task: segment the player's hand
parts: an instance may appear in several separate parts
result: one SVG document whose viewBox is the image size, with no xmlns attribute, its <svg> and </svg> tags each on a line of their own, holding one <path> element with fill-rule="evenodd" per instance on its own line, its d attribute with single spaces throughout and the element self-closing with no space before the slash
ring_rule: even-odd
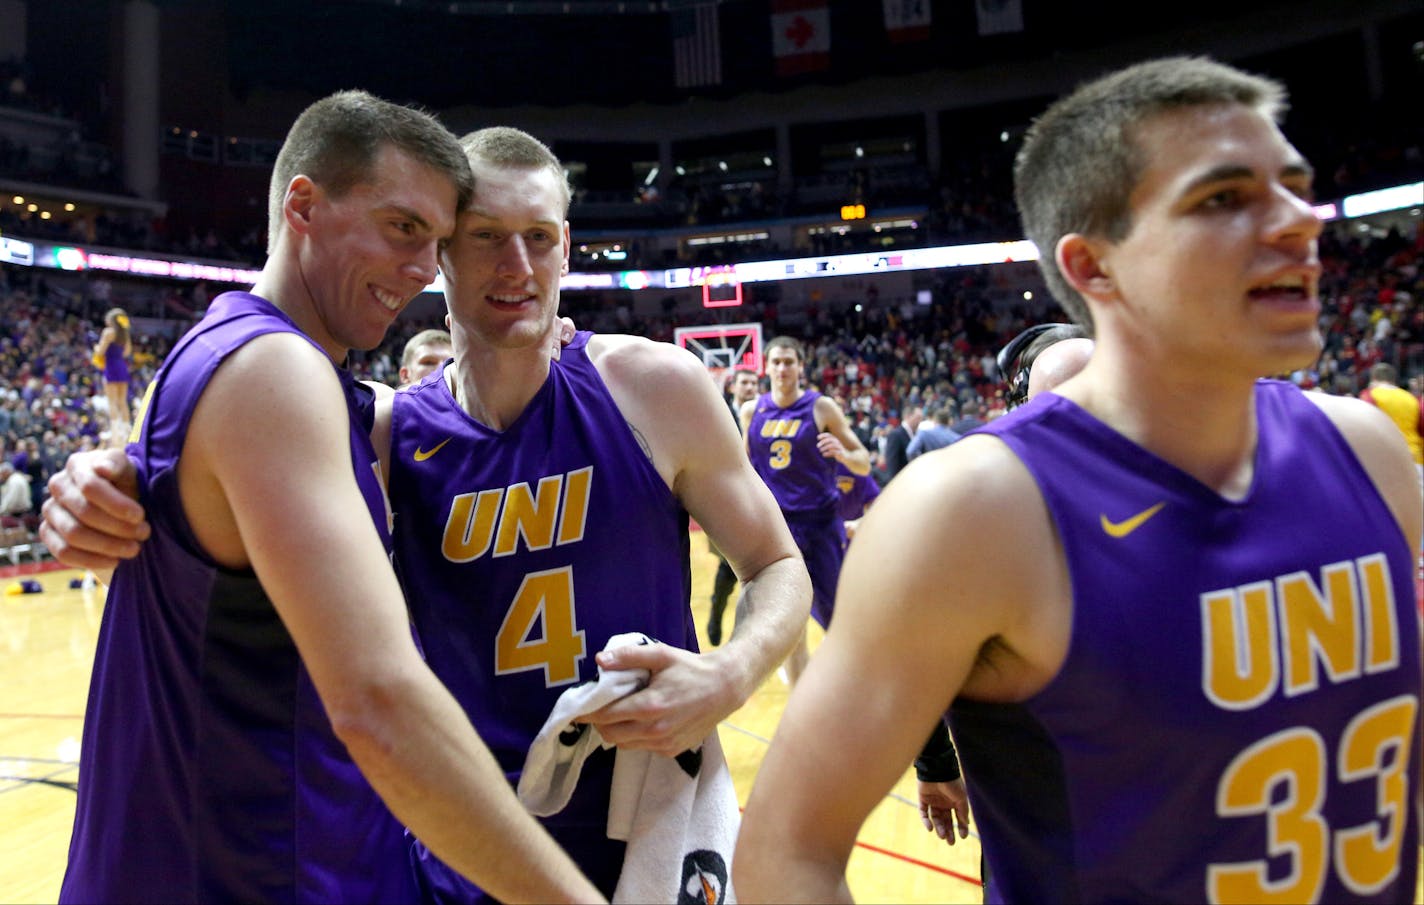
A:
<svg viewBox="0 0 1424 905">
<path fill-rule="evenodd" d="M 845 520 L 843 524 L 848 541 L 853 539 L 860 524 L 861 519 Z"/>
<path fill-rule="evenodd" d="M 701 746 L 720 721 L 742 704 L 733 690 L 728 671 L 716 664 L 717 653 L 700 655 L 665 644 L 627 646 L 596 654 L 600 669 L 648 669 L 652 675 L 646 687 L 582 718 L 597 728 L 605 741 L 628 749 L 643 749 L 671 757 Z"/>
<path fill-rule="evenodd" d="M 574 323 L 570 317 L 556 317 L 551 324 L 549 342 L 554 360 L 559 360 L 564 346 L 568 345 L 575 337 L 577 331 Z"/>
<path fill-rule="evenodd" d="M 933 832 L 952 846 L 956 841 L 954 827 L 957 822 L 959 838 L 968 836 L 969 812 L 967 791 L 963 778 L 947 782 L 918 782 L 919 806 L 921 820 L 927 830 Z"/>
<path fill-rule="evenodd" d="M 43 517 L 39 532 L 41 540 L 56 559 L 68 566 L 103 572 L 111 570 L 122 560 L 137 556 L 141 543 L 150 536 L 150 527 L 138 502 L 137 470 L 122 450 L 108 449 L 71 454 L 62 470 L 55 473 L 48 482 L 49 498 L 42 507 Z"/>
<path fill-rule="evenodd" d="M 835 435 L 828 432 L 820 432 L 817 437 L 817 447 L 822 457 L 840 460 L 847 454 L 845 447 Z"/>
</svg>

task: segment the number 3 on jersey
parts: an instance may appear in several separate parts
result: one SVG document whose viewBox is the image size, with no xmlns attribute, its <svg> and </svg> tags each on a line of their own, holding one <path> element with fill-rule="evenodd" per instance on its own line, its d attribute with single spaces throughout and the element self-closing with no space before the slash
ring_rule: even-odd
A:
<svg viewBox="0 0 1424 905">
<path fill-rule="evenodd" d="M 1343 885 L 1358 895 L 1376 894 L 1397 877 L 1407 812 L 1410 806 L 1408 766 L 1418 701 L 1410 694 L 1375 704 L 1355 717 L 1344 732 L 1334 764 L 1341 783 L 1373 782 L 1377 820 L 1354 827 L 1330 827 L 1320 811 L 1325 801 L 1327 770 L 1332 766 L 1324 741 L 1314 729 L 1298 727 L 1269 735 L 1238 755 L 1222 776 L 1217 792 L 1217 812 L 1225 817 L 1265 816 L 1270 854 L 1287 862 L 1290 869 L 1277 879 L 1269 879 L 1266 860 L 1209 866 L 1206 897 L 1212 902 L 1294 903 L 1319 901 L 1331 864 Z"/>
<path fill-rule="evenodd" d="M 526 574 L 496 636 L 495 672 L 498 676 L 543 668 L 546 688 L 577 681 L 579 664 L 586 655 L 584 631 L 575 629 L 574 596 L 571 566 Z M 540 634 L 535 636 L 536 624 L 540 625 Z"/>
<path fill-rule="evenodd" d="M 779 470 L 784 469 L 791 464 L 792 443 L 788 440 L 775 440 L 770 445 L 771 457 L 769 463 L 772 468 Z"/>
</svg>

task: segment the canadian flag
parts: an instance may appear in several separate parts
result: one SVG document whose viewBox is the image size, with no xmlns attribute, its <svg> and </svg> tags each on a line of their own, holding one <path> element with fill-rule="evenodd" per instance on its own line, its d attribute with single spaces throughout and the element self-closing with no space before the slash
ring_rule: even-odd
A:
<svg viewBox="0 0 1424 905">
<path fill-rule="evenodd" d="M 772 0 L 772 15 L 771 19 L 774 56 L 777 76 L 790 76 L 830 68 L 830 18 L 827 0 Z"/>
</svg>

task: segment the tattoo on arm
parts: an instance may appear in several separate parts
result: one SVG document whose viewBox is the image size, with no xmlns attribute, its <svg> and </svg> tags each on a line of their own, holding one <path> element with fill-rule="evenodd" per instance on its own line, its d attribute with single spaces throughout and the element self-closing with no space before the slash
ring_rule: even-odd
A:
<svg viewBox="0 0 1424 905">
<path fill-rule="evenodd" d="M 654 460 L 651 448 L 646 439 L 636 427 L 630 422 L 626 422 L 644 454 L 650 462 Z"/>
</svg>

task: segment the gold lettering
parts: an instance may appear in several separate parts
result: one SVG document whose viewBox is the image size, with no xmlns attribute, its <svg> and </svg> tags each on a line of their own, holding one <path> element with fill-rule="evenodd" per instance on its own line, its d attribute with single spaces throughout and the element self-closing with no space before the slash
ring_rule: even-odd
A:
<svg viewBox="0 0 1424 905">
<path fill-rule="evenodd" d="M 513 484 L 507 489 L 505 506 L 501 516 L 493 556 L 506 556 L 515 553 L 519 536 L 524 538 L 527 548 L 531 550 L 547 549 L 553 544 L 555 524 L 561 487 L 563 482 L 562 476 L 554 475 L 540 479 L 536 498 L 532 496 L 528 483 Z"/>
<path fill-rule="evenodd" d="M 1277 587 L 1282 633 L 1281 645 L 1285 669 L 1284 693 L 1288 696 L 1295 696 L 1318 688 L 1317 659 L 1323 664 L 1331 680 L 1337 682 L 1360 675 L 1360 609 L 1353 564 L 1347 561 L 1328 565 L 1321 570 L 1325 590 L 1323 595 L 1310 576 L 1300 573 L 1277 578 Z"/>
<path fill-rule="evenodd" d="M 495 517 L 504 493 L 502 488 L 472 493 L 459 494 L 453 499 L 442 542 L 442 553 L 448 561 L 459 563 L 473 560 L 484 554 L 489 549 Z"/>
<path fill-rule="evenodd" d="M 1268 581 L 1201 595 L 1200 600 L 1203 635 L 1203 689 L 1208 699 L 1225 710 L 1247 710 L 1259 705 L 1273 693 L 1277 684 L 1276 633 L 1271 585 Z"/>
<path fill-rule="evenodd" d="M 1378 553 L 1357 560 L 1364 600 L 1366 634 L 1365 671 L 1370 674 L 1396 668 L 1399 663 L 1399 635 L 1393 588 L 1384 554 Z"/>
<path fill-rule="evenodd" d="M 588 509 L 593 468 L 589 467 L 568 473 L 566 477 L 558 540 L 560 545 L 576 542 L 583 539 Z"/>
</svg>

